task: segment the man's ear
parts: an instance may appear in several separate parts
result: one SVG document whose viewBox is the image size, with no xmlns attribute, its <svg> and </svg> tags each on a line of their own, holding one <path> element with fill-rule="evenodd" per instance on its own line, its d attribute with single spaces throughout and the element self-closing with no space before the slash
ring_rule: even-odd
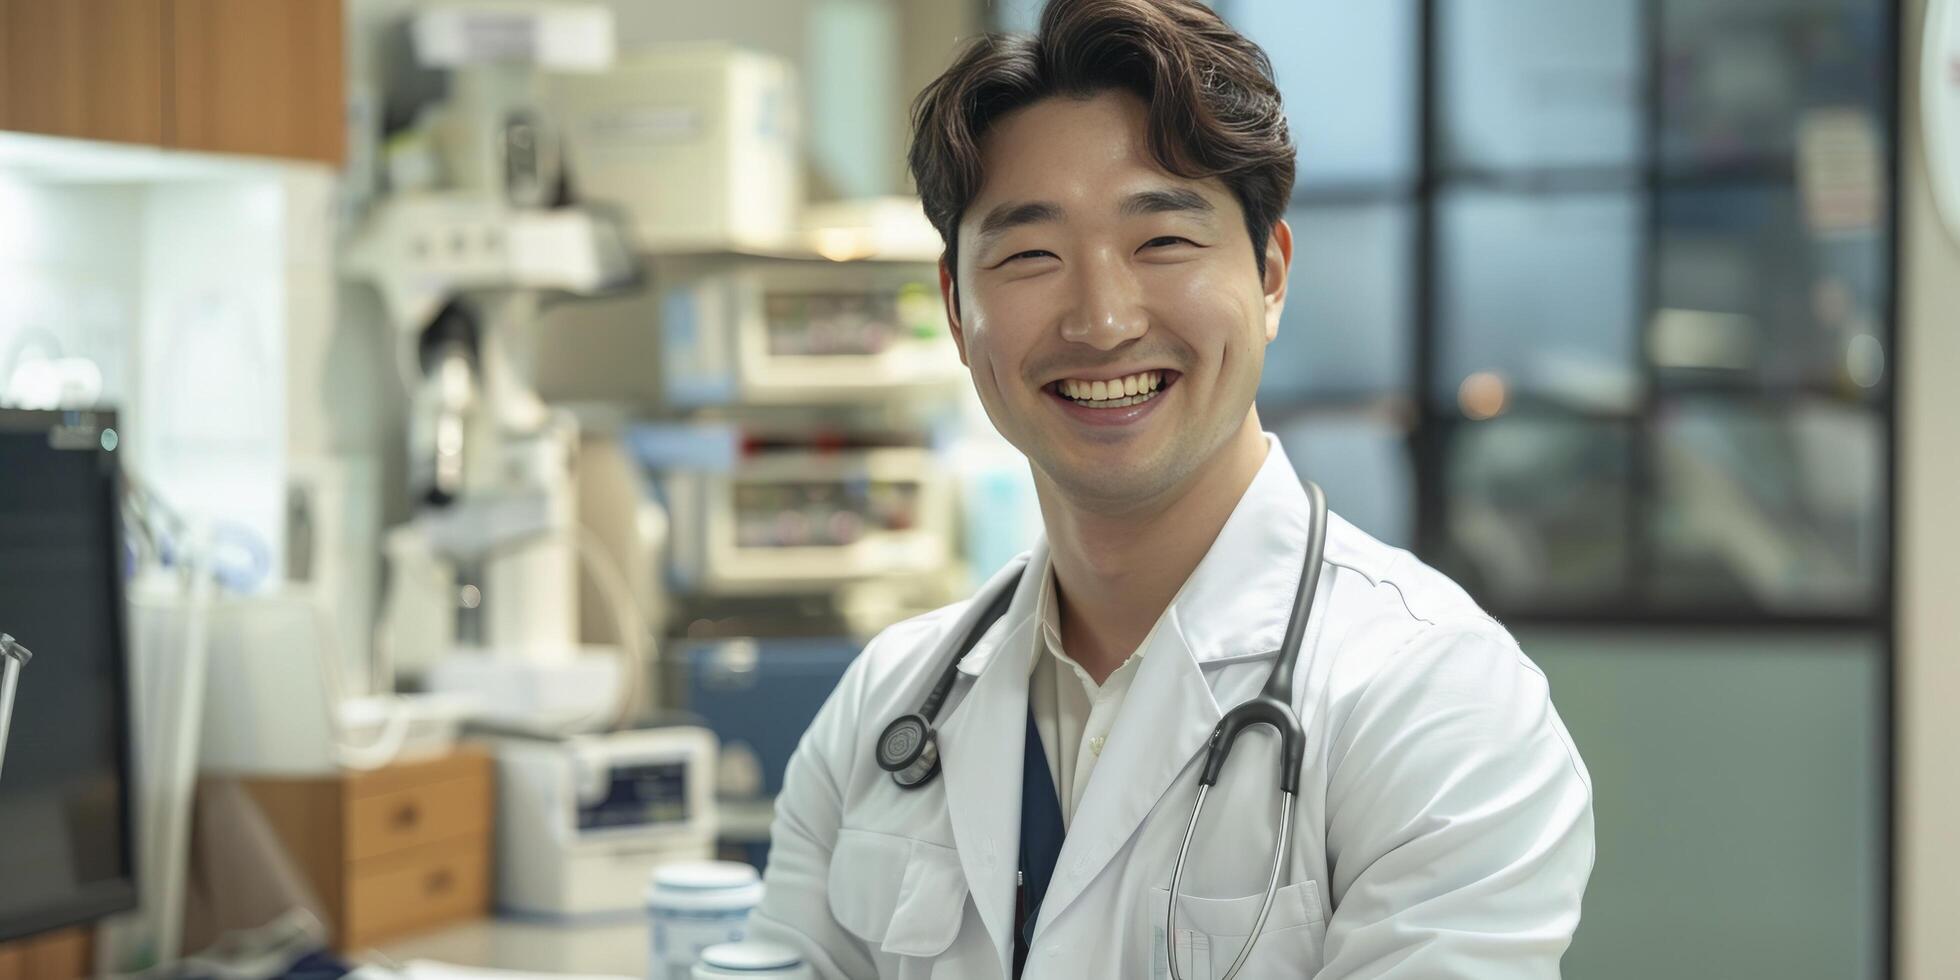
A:
<svg viewBox="0 0 1960 980">
<path fill-rule="evenodd" d="M 1290 226 L 1282 219 L 1275 222 L 1266 244 L 1262 285 L 1265 302 L 1265 333 L 1268 343 L 1276 338 L 1287 294 L 1288 274 L 1293 248 Z"/>
<path fill-rule="evenodd" d="M 962 365 L 968 365 L 968 354 L 962 327 L 960 306 L 956 283 L 953 272 L 943 257 L 939 264 L 939 282 L 949 330 L 958 350 Z"/>
</svg>

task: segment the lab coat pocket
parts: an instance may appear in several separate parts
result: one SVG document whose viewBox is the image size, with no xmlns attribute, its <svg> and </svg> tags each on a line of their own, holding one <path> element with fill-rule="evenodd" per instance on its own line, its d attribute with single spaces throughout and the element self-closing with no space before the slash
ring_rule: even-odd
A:
<svg viewBox="0 0 1960 980">
<path fill-rule="evenodd" d="M 955 849 L 929 842 L 846 828 L 840 832 L 829 870 L 828 889 L 832 914 L 839 924 L 864 941 L 894 956 L 933 957 L 945 952 L 958 935 L 965 912 L 968 886 Z"/>
<path fill-rule="evenodd" d="M 1176 942 L 1168 942 L 1165 932 L 1169 893 L 1166 887 L 1152 887 L 1144 910 L 1152 926 L 1147 934 L 1153 937 L 1152 977 L 1169 978 L 1166 954 L 1174 948 L 1183 980 L 1212 980 L 1223 977 L 1242 949 L 1264 899 L 1264 892 L 1240 898 L 1214 899 L 1185 894 L 1179 898 Z M 1260 936 L 1237 980 L 1262 980 L 1308 976 L 1320 968 L 1326 924 L 1318 885 L 1309 880 L 1279 888 Z"/>
</svg>

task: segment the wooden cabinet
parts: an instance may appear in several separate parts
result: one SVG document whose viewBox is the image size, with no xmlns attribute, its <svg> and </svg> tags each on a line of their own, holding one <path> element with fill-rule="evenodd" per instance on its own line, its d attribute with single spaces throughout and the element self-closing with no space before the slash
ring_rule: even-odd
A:
<svg viewBox="0 0 1960 980">
<path fill-rule="evenodd" d="M 8 943 L 0 943 L 0 980 L 77 980 L 91 975 L 91 931 L 84 928 L 70 928 Z"/>
<path fill-rule="evenodd" d="M 0 0 L 0 129 L 211 152 L 281 157 L 341 164 L 345 150 L 344 14 L 342 0 Z"/>
<path fill-rule="evenodd" d="M 244 784 L 327 909 L 335 948 L 354 951 L 397 936 L 488 914 L 490 902 L 494 796 L 492 760 L 480 750 L 467 748 L 441 759 L 311 779 L 249 779 Z"/>
<path fill-rule="evenodd" d="M 340 0 L 170 0 L 169 124 L 166 145 L 180 149 L 307 159 L 339 164 L 343 159 L 345 126 L 343 15 Z"/>
<path fill-rule="evenodd" d="M 165 140 L 164 77 L 166 3 L 162 0 L 0 0 L 0 129 L 87 139 L 159 145 Z"/>
</svg>

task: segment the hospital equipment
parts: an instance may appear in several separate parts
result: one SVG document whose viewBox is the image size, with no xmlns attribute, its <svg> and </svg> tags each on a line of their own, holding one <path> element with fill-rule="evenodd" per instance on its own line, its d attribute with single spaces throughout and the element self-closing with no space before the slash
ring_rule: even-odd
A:
<svg viewBox="0 0 1960 980">
<path fill-rule="evenodd" d="M 1324 494 L 1312 481 L 1301 480 L 1311 505 L 1310 532 L 1300 581 L 1281 648 L 1261 693 L 1225 712 L 1210 734 L 1191 819 L 1173 867 L 1166 916 L 1166 936 L 1176 936 L 1176 912 L 1185 862 L 1210 788 L 1216 784 L 1236 739 L 1245 728 L 1256 725 L 1272 726 L 1280 739 L 1280 824 L 1265 896 L 1243 948 L 1223 977 L 1230 980 L 1239 972 L 1265 925 L 1290 848 L 1292 815 L 1305 749 L 1305 734 L 1292 704 L 1292 677 L 1310 614 L 1324 554 L 1328 510 Z M 922 787 L 938 775 L 940 758 L 933 725 L 959 677 L 959 663 L 1008 607 L 1019 577 L 1000 590 L 968 631 L 917 712 L 899 717 L 888 725 L 875 744 L 875 762 L 903 789 Z M 1174 954 L 1169 967 L 1173 980 L 1182 977 Z M 1060 848 L 1046 847 L 1050 862 Z M 1024 838 L 1021 844 L 1025 855 L 1032 843 Z M 1031 720 L 1028 738 L 1037 738 Z M 1024 910 L 1031 921 L 1036 907 Z"/>
<path fill-rule="evenodd" d="M 773 802 L 780 791 L 789 761 L 801 737 L 864 644 L 849 635 L 822 635 L 825 629 L 844 631 L 845 627 L 811 618 L 789 619 L 774 601 L 776 620 L 731 624 L 731 628 L 801 628 L 808 631 L 796 636 L 765 635 L 674 639 L 662 664 L 661 684 L 666 702 L 693 717 L 715 733 L 720 744 L 716 782 L 720 854 L 739 856 L 760 868 L 767 865 Z"/>
<path fill-rule="evenodd" d="M 125 630 L 122 477 L 113 445 L 114 415 L 106 412 L 0 411 L 0 512 L 0 631 L 13 636 L 0 636 L 0 746 L 5 752 L 5 774 L 0 779 L 0 942 L 109 915 L 135 906 L 140 858 L 134 843 L 139 815 L 130 654 Z M 144 853 L 142 870 L 152 873 L 157 865 Z M 36 652 L 29 666 L 22 641 Z"/>
<path fill-rule="evenodd" d="M 541 307 L 546 293 L 594 294 L 625 287 L 638 275 L 625 229 L 614 213 L 559 205 L 558 132 L 542 102 L 547 73 L 595 71 L 611 63 L 614 45 L 611 15 L 602 5 L 464 3 L 438 6 L 417 14 L 413 34 L 422 65 L 450 70 L 452 99 L 426 115 L 422 134 L 440 150 L 450 188 L 399 194 L 378 203 L 347 257 L 347 266 L 377 285 L 397 330 L 397 356 L 405 384 L 416 396 L 411 444 L 415 487 L 427 506 L 388 537 L 395 573 L 388 619 L 409 618 L 432 609 L 454 616 L 436 642 L 447 649 L 427 676 L 431 690 L 473 698 L 479 718 L 506 727 L 562 732 L 615 726 L 634 708 L 647 634 L 641 606 L 609 554 L 578 521 L 573 471 L 579 439 L 575 418 L 544 403 L 533 386 Z M 578 643 L 578 570 L 582 563 L 619 620 L 618 649 L 589 649 Z M 383 666 L 376 687 L 391 689 L 392 673 Z"/>
<path fill-rule="evenodd" d="M 404 700 L 362 694 L 349 684 L 333 651 L 335 637 L 324 602 L 316 594 L 290 589 L 269 596 L 219 596 L 208 605 L 206 691 L 197 748 L 200 772 L 233 776 L 318 776 L 343 768 L 369 770 L 397 761 L 426 758 L 447 752 L 471 706 L 466 699 L 433 694 Z M 131 611 L 138 637 L 167 637 L 182 632 L 182 603 L 139 593 Z"/>
<path fill-rule="evenodd" d="M 654 45 L 601 72 L 553 78 L 545 104 L 562 122 L 570 182 L 580 199 L 617 205 L 630 212 L 636 245 L 651 252 L 787 249 L 792 245 L 803 200 L 797 89 L 791 67 L 781 59 L 719 43 Z"/>
<path fill-rule="evenodd" d="M 674 641 L 670 670 L 686 673 L 670 683 L 681 707 L 714 731 L 720 743 L 720 798 L 724 801 L 769 801 L 779 792 L 791 753 L 820 707 L 863 645 L 847 637 L 759 636 L 718 639 L 687 639 Z"/>
<path fill-rule="evenodd" d="M 639 910 L 650 874 L 669 863 L 706 860 L 713 854 L 717 822 L 714 794 L 716 744 L 712 733 L 695 727 L 666 727 L 549 739 L 499 738 L 495 751 L 498 766 L 497 897 L 501 908 L 530 915 L 567 918 Z"/>
<path fill-rule="evenodd" d="M 814 447 L 751 453 L 725 472 L 670 472 L 664 482 L 673 512 L 689 519 L 676 522 L 673 552 L 676 579 L 682 588 L 706 594 L 743 595 L 828 591 L 852 581 L 930 576 L 945 570 L 953 559 L 957 517 L 952 482 L 931 450 L 909 447 L 821 450 Z"/>
<path fill-rule="evenodd" d="M 681 408 L 733 405 L 784 405 L 950 401 L 965 382 L 965 372 L 946 327 L 932 263 L 885 261 L 848 262 L 751 260 L 682 269 L 670 281 L 661 298 L 663 388 L 667 402 Z"/>
</svg>

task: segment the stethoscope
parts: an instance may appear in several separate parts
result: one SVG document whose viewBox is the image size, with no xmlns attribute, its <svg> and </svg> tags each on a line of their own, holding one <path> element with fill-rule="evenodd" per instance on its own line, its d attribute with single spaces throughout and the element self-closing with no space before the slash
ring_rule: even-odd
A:
<svg viewBox="0 0 1960 980">
<path fill-rule="evenodd" d="M 1278 889 L 1280 876 L 1290 854 L 1292 816 L 1305 749 L 1305 732 L 1292 705 L 1292 677 L 1310 614 L 1324 554 L 1327 507 L 1324 494 L 1314 482 L 1302 480 L 1312 510 L 1305 562 L 1282 646 L 1261 693 L 1227 711 L 1211 733 L 1193 812 L 1173 868 L 1166 922 L 1170 974 L 1173 980 L 1183 980 L 1176 959 L 1176 908 L 1184 865 L 1210 788 L 1215 785 L 1238 735 L 1247 727 L 1264 724 L 1276 729 L 1281 741 L 1279 784 L 1281 796 L 1279 829 L 1267 889 L 1248 939 L 1221 980 L 1232 980 L 1241 969 L 1263 929 Z M 971 626 L 918 711 L 891 721 L 876 743 L 876 760 L 901 788 L 912 789 L 929 783 L 939 772 L 940 760 L 933 724 L 958 678 L 958 665 L 995 621 L 1004 614 L 1017 588 L 1010 581 Z"/>
</svg>

